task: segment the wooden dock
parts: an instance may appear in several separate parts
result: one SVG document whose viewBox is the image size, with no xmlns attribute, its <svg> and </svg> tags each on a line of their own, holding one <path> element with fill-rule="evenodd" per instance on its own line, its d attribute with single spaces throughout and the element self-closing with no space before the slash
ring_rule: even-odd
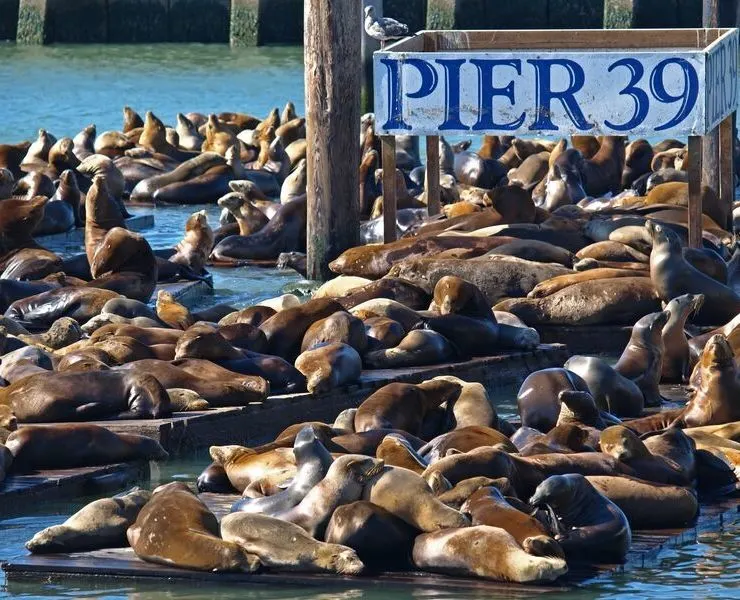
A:
<svg viewBox="0 0 740 600">
<path fill-rule="evenodd" d="M 274 439 L 275 435 L 290 425 L 300 421 L 317 421 L 332 422 L 342 410 L 357 406 L 378 388 L 393 382 L 417 383 L 442 375 L 454 375 L 466 381 L 481 382 L 492 395 L 503 388 L 520 384 L 529 373 L 544 368 L 562 366 L 569 356 L 567 348 L 561 345 L 544 345 L 533 351 L 507 354 L 463 362 L 395 370 L 381 370 L 363 371 L 360 383 L 318 396 L 306 393 L 270 396 L 265 402 L 252 403 L 244 407 L 212 409 L 200 412 L 178 413 L 167 419 L 104 421 L 96 422 L 114 432 L 139 434 L 157 439 L 172 456 L 187 454 L 212 445 L 238 444 L 255 445 Z"/>
<path fill-rule="evenodd" d="M 158 283 L 152 298 L 156 299 L 157 293 L 161 290 L 169 292 L 181 303 L 187 307 L 191 307 L 200 302 L 207 296 L 213 295 L 213 280 L 210 274 L 206 280 L 188 281 L 183 281 L 168 283 Z"/>
<path fill-rule="evenodd" d="M 561 592 L 627 570 L 655 565 L 659 559 L 662 550 L 695 541 L 699 533 L 716 530 L 740 519 L 740 498 L 731 498 L 711 505 L 702 506 L 701 514 L 694 525 L 686 529 L 633 532 L 633 544 L 624 565 L 603 565 L 573 564 L 568 574 L 557 582 L 547 585 L 524 585 L 445 576 L 418 572 L 370 572 L 357 577 L 343 577 L 338 575 L 289 573 L 232 574 L 191 571 L 148 563 L 138 558 L 130 548 L 114 549 L 83 553 L 26 556 L 1 564 L 11 590 L 13 582 L 41 580 L 48 582 L 102 576 L 114 582 L 137 580 L 164 580 L 189 584 L 243 584 L 289 586 L 332 587 L 346 589 L 391 587 L 412 589 L 431 588 L 448 592 L 476 591 L 503 594 L 510 598 L 540 593 Z M 201 498 L 219 518 L 228 512 L 230 506 L 240 496 L 230 495 L 202 494 Z"/>
<path fill-rule="evenodd" d="M 136 462 L 72 469 L 46 470 L 20 475 L 11 474 L 4 481 L 0 482 L 0 513 L 4 516 L 13 513 L 21 513 L 28 510 L 30 501 L 33 504 L 43 501 L 57 501 L 75 498 L 82 496 L 120 490 L 141 480 L 149 478 L 149 462 Z"/>
</svg>

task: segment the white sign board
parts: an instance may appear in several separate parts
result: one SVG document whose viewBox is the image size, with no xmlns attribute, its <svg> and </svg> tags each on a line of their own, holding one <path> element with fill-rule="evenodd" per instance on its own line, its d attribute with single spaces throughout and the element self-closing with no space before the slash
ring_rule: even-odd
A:
<svg viewBox="0 0 740 600">
<path fill-rule="evenodd" d="M 376 52 L 374 57 L 376 126 L 380 135 L 463 135 L 468 134 L 562 136 L 573 135 L 628 135 L 672 137 L 707 134 L 738 107 L 738 56 L 740 36 L 736 28 L 704 50 L 683 49 L 673 50 L 514 51 L 396 52 Z"/>
</svg>

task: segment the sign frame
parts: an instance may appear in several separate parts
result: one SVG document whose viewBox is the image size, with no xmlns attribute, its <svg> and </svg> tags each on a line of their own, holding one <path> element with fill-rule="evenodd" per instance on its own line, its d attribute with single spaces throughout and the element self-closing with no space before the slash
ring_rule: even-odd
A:
<svg viewBox="0 0 740 600">
<path fill-rule="evenodd" d="M 516 129 L 488 130 L 484 127 L 483 82 L 478 89 L 478 112 L 474 113 L 470 83 L 464 88 L 461 82 L 461 68 L 470 78 L 474 63 L 482 80 L 484 64 L 492 58 L 501 56 L 502 62 L 515 63 L 521 76 L 523 57 L 537 68 L 541 63 L 564 64 L 586 53 L 591 53 L 603 63 L 612 57 L 629 65 L 639 62 L 629 56 L 650 57 L 652 73 L 645 73 L 641 88 L 633 96 L 625 86 L 626 93 L 635 103 L 634 114 L 655 121 L 657 117 L 645 115 L 644 107 L 651 100 L 665 105 L 681 102 L 678 117 L 684 116 L 677 126 L 652 135 L 688 136 L 689 168 L 689 245 L 697 248 L 702 242 L 701 218 L 702 158 L 702 137 L 720 128 L 719 193 L 721 200 L 730 203 L 734 200 L 734 174 L 733 170 L 734 136 L 733 120 L 738 104 L 740 55 L 740 30 L 732 28 L 708 29 L 622 30 L 422 31 L 389 45 L 374 53 L 374 69 L 376 106 L 382 113 L 375 123 L 382 142 L 385 242 L 395 240 L 396 234 L 395 164 L 395 134 L 426 136 L 427 157 L 426 190 L 429 215 L 440 212 L 439 183 L 439 136 L 444 134 L 461 135 L 548 135 L 564 137 L 572 134 L 589 135 L 630 135 L 632 130 L 616 131 L 607 127 L 584 130 L 583 125 L 599 124 L 571 118 L 573 127 L 561 118 L 556 130 L 544 131 L 532 126 L 544 121 L 531 122 L 532 114 L 543 114 L 543 104 L 525 103 L 534 110 L 524 111 Z M 685 90 L 674 94 L 664 82 L 666 70 L 690 61 L 691 78 L 685 77 Z M 406 71 L 410 74 L 415 90 L 405 99 L 402 88 Z M 402 103 L 425 97 L 434 97 L 428 108 L 417 100 L 415 111 Z M 685 116 L 680 111 L 685 108 L 690 89 L 693 103 Z M 508 100 L 514 97 L 499 87 L 494 92 Z M 450 101 L 450 91 L 456 82 L 458 96 Z M 542 87 L 538 80 L 538 94 L 530 94 L 540 102 Z M 635 133 L 650 135 L 646 128 L 637 127 Z M 487 122 L 496 125 L 490 117 L 495 110 L 492 103 Z M 459 100 L 461 93 L 468 95 L 467 102 Z M 621 86 L 615 83 L 614 95 L 618 94 Z M 523 126 L 529 117 L 529 131 Z M 518 70 L 510 69 L 509 73 L 516 76 Z M 531 87 L 531 81 L 519 79 Z M 468 123 L 459 117 L 465 113 Z M 599 108 L 592 95 L 592 105 Z M 457 80 L 451 78 L 456 69 Z"/>
</svg>

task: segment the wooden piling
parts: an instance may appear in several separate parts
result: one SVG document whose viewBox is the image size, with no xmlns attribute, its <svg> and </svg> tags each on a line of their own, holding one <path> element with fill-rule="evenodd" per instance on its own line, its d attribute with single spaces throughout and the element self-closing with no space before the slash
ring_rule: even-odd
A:
<svg viewBox="0 0 740 600">
<path fill-rule="evenodd" d="M 450 30 L 455 29 L 455 0 L 428 0 L 427 5 L 426 28 L 432 30 Z"/>
<path fill-rule="evenodd" d="M 305 22 L 304 43 L 307 150 L 307 268 L 309 278 L 322 281 L 332 276 L 327 264 L 345 250 L 359 244 L 359 183 L 360 71 L 357 67 L 361 60 L 361 3 L 342 0 L 305 0 L 304 9 Z"/>
<path fill-rule="evenodd" d="M 735 112 L 722 121 L 719 127 L 719 194 L 720 202 L 725 206 L 727 206 L 728 222 L 720 225 L 724 227 L 731 232 L 733 231 L 733 206 L 735 198 L 734 148 L 735 144 L 734 122 Z"/>
<path fill-rule="evenodd" d="M 381 136 L 383 175 L 382 179 L 383 193 L 383 211 L 384 233 L 384 242 L 389 243 L 397 240 L 396 230 L 397 216 L 396 171 L 396 145 L 394 136 Z"/>
<path fill-rule="evenodd" d="M 230 45 L 233 47 L 240 47 L 257 46 L 261 42 L 259 34 L 260 13 L 260 9 L 263 4 L 260 0 L 231 0 L 230 27 Z"/>
<path fill-rule="evenodd" d="M 719 180 L 719 170 L 720 166 L 719 159 L 719 128 L 717 128 L 705 135 L 702 143 L 702 184 L 711 188 L 718 193 L 720 189 Z M 717 28 L 719 25 L 719 0 L 703 0 L 703 12 L 702 25 L 706 28 Z M 719 38 L 719 32 L 710 32 L 708 35 L 707 45 Z"/>
<path fill-rule="evenodd" d="M 698 248 L 702 247 L 702 233 L 703 229 L 702 222 L 702 144 L 703 138 L 700 136 L 689 136 L 688 150 L 689 170 L 689 197 L 688 220 L 689 247 Z"/>
<path fill-rule="evenodd" d="M 439 136 L 428 136 L 426 139 L 426 152 L 427 156 L 426 171 L 426 188 L 428 215 L 431 216 L 439 214 L 441 209 L 440 191 Z"/>
<path fill-rule="evenodd" d="M 18 44 L 38 45 L 51 43 L 52 39 L 51 21 L 48 17 L 50 12 L 50 0 L 20 0 L 18 15 L 16 40 Z"/>
</svg>

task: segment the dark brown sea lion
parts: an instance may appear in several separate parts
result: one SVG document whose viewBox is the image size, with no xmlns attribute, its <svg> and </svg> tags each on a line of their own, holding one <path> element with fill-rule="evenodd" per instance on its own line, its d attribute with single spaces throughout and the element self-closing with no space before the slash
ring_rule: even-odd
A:
<svg viewBox="0 0 740 600">
<path fill-rule="evenodd" d="M 58 319 L 62 317 L 71 317 L 80 323 L 84 323 L 101 312 L 104 305 L 110 300 L 119 296 L 116 292 L 103 289 L 88 287 L 62 287 L 44 292 L 13 302 L 5 312 L 5 317 L 10 317 L 35 328 L 48 328 Z"/>
<path fill-rule="evenodd" d="M 661 381 L 669 383 L 680 383 L 686 380 L 690 372 L 690 359 L 689 344 L 684 330 L 689 316 L 700 309 L 704 300 L 704 295 L 685 294 L 670 301 L 666 307 L 670 317 L 663 329 L 662 336 L 664 351 L 663 364 L 661 372 Z"/>
<path fill-rule="evenodd" d="M 51 274 L 61 272 L 63 265 L 61 258 L 54 253 L 40 248 L 24 248 L 9 254 L 6 258 L 0 261 L 3 270 L 0 279 L 19 280 L 39 280 Z"/>
<path fill-rule="evenodd" d="M 439 279 L 434 287 L 433 303 L 429 310 L 438 312 L 443 315 L 450 314 L 459 314 L 468 317 L 495 321 L 488 301 L 479 289 L 474 285 L 456 276 L 446 276 Z"/>
<path fill-rule="evenodd" d="M 631 544 L 631 530 L 627 518 L 619 507 L 595 489 L 583 475 L 577 474 L 551 476 L 540 484 L 529 501 L 530 505 L 547 507 L 553 514 L 553 526 L 557 532 L 556 538 L 567 557 L 591 561 L 597 560 L 605 562 L 623 562 Z"/>
<path fill-rule="evenodd" d="M 252 259 L 265 260 L 276 259 L 281 252 L 305 251 L 306 201 L 304 197 L 281 206 L 276 214 L 265 227 L 258 232 L 249 236 L 230 236 L 218 243 L 211 253 L 211 260 L 232 263 L 236 261 Z"/>
<path fill-rule="evenodd" d="M 584 160 L 581 167 L 585 190 L 588 195 L 598 197 L 610 192 L 616 194 L 621 191 L 621 182 L 625 159 L 624 136 L 604 136 L 601 141 L 600 149 L 592 158 Z"/>
<path fill-rule="evenodd" d="M 679 239 L 673 231 L 650 220 L 646 226 L 653 239 L 653 247 L 650 258 L 650 268 L 651 278 L 660 297 L 666 302 L 687 293 L 704 295 L 704 303 L 695 317 L 695 321 L 700 324 L 713 324 L 727 322 L 740 312 L 740 297 L 731 289 L 694 268 L 684 259 Z"/>
<path fill-rule="evenodd" d="M 48 198 L 43 196 L 36 196 L 28 200 L 12 198 L 0 201 L 0 254 L 4 255 L 19 248 L 36 246 L 31 235 L 43 217 L 45 207 L 48 202 Z"/>
<path fill-rule="evenodd" d="M 493 317 L 489 319 L 475 319 L 456 314 L 449 314 L 439 316 L 425 317 L 423 326 L 440 334 L 452 343 L 462 356 L 489 356 L 497 351 L 506 350 L 532 350 L 540 344 L 540 338 L 538 333 L 534 328 L 514 326 L 495 322 Z"/>
<path fill-rule="evenodd" d="M 685 527 L 694 521 L 699 509 L 699 505 L 695 491 L 687 487 L 649 483 L 631 477 L 587 476 L 586 478 L 593 487 L 615 504 L 624 512 L 632 528 L 639 529 L 661 529 Z"/>
<path fill-rule="evenodd" d="M 696 478 L 698 467 L 697 449 L 696 444 L 682 429 L 671 426 L 660 432 L 655 432 L 644 435 L 641 438 L 649 452 L 654 455 L 663 457 L 680 466 L 687 478 L 692 481 Z"/>
<path fill-rule="evenodd" d="M 517 395 L 518 412 L 521 418 L 522 426 L 531 427 L 545 433 L 551 430 L 557 423 L 560 412 L 559 394 L 564 390 L 589 391 L 588 384 L 578 375 L 565 369 L 557 368 L 550 368 L 537 371 L 529 375 L 522 384 Z"/>
<path fill-rule="evenodd" d="M 218 330 L 221 336 L 234 346 L 240 349 L 249 350 L 256 352 L 263 352 L 266 346 L 266 339 L 264 333 L 257 327 L 244 323 L 229 325 L 219 327 Z"/>
<path fill-rule="evenodd" d="M 637 179 L 646 174 L 652 172 L 652 162 L 654 154 L 653 149 L 647 140 L 639 139 L 628 144 L 626 148 L 625 163 L 624 168 L 622 173 L 621 186 L 624 190 L 630 188 Z"/>
<path fill-rule="evenodd" d="M 343 343 L 352 347 L 360 353 L 364 353 L 367 347 L 367 337 L 363 323 L 360 319 L 344 311 L 338 311 L 327 317 L 313 323 L 306 331 L 301 346 L 301 352 L 313 349 L 320 345 L 331 343 Z"/>
<path fill-rule="evenodd" d="M 254 572 L 259 566 L 259 559 L 249 554 L 236 543 L 224 541 L 220 537 L 219 524 L 216 518 L 183 482 L 173 482 L 155 489 L 151 499 L 140 512 L 134 524 L 127 530 L 127 538 L 136 555 L 149 562 L 203 571 L 239 571 Z"/>
<path fill-rule="evenodd" d="M 29 471 L 46 469 L 73 468 L 118 463 L 137 460 L 164 460 L 169 456 L 157 441 L 147 437 L 133 434 L 115 433 L 103 427 L 89 423 L 82 424 L 67 423 L 41 426 L 27 425 L 12 433 L 5 444 L 14 456 L 14 469 L 21 471 Z"/>
<path fill-rule="evenodd" d="M 140 376 L 120 371 L 41 373 L 21 380 L 6 388 L 0 389 L 0 401 L 12 407 L 20 422 L 57 422 L 80 421 L 114 417 L 121 418 L 161 418 L 170 413 L 169 400 L 164 389 L 155 378 L 147 375 Z"/>
<path fill-rule="evenodd" d="M 375 392 L 361 404 L 355 416 L 355 432 L 362 432 L 381 429 L 400 429 L 416 436 L 421 430 L 425 416 L 444 403 L 454 399 L 460 394 L 461 388 L 457 383 L 440 380 L 432 380 L 418 385 L 399 383 L 388 384 Z"/>
<path fill-rule="evenodd" d="M 396 369 L 405 367 L 424 366 L 450 362 L 460 358 L 458 351 L 444 336 L 434 331 L 422 330 L 412 330 L 395 347 L 367 352 L 363 358 L 364 365 L 374 369 Z"/>
<path fill-rule="evenodd" d="M 402 279 L 386 277 L 350 291 L 335 299 L 346 308 L 349 309 L 368 300 L 376 298 L 386 298 L 395 300 L 415 310 L 422 310 L 427 308 L 429 304 L 429 294 L 418 286 Z"/>
<path fill-rule="evenodd" d="M 420 535 L 415 539 L 413 551 L 413 561 L 416 567 L 423 570 L 467 577 L 479 577 L 504 582 L 531 583 L 553 581 L 567 572 L 568 568 L 565 560 L 560 558 L 536 556 L 530 553 L 531 549 L 528 545 L 523 549 L 517 542 L 512 535 L 498 527 L 480 525 L 458 529 L 449 529 Z"/>
<path fill-rule="evenodd" d="M 20 166 L 24 158 L 31 146 L 31 142 L 26 141 L 18 144 L 0 144 L 0 168 L 8 169 L 16 179 L 22 177 L 23 172 L 21 171 Z"/>
<path fill-rule="evenodd" d="M 371 351 L 390 348 L 397 346 L 405 336 L 405 331 L 401 324 L 394 320 L 386 317 L 370 317 L 363 320 L 367 336 L 368 348 Z"/>
<path fill-rule="evenodd" d="M 237 323 L 243 323 L 255 326 L 259 326 L 268 319 L 276 314 L 277 311 L 270 307 L 262 306 L 251 306 L 231 313 L 224 317 L 219 321 L 219 325 L 229 325 Z"/>
<path fill-rule="evenodd" d="M 652 313 L 643 317 L 637 321 L 633 327 L 630 341 L 620 357 L 614 368 L 620 374 L 636 383 L 642 392 L 644 397 L 645 407 L 660 406 L 662 399 L 659 388 L 661 376 L 664 350 L 662 338 L 662 333 L 670 315 L 669 311 L 663 311 L 659 313 Z"/>
<path fill-rule="evenodd" d="M 565 368 L 580 376 L 587 384 L 599 408 L 618 417 L 637 417 L 641 415 L 644 408 L 645 399 L 640 388 L 635 382 L 619 373 L 603 360 L 597 357 L 575 356 L 566 361 Z"/>
<path fill-rule="evenodd" d="M 585 281 L 565 288 L 544 298 L 515 298 L 500 302 L 494 306 L 494 310 L 510 311 L 530 326 L 545 325 L 568 325 L 579 326 L 597 324 L 632 324 L 640 317 L 648 313 L 660 310 L 660 302 L 651 280 L 646 277 L 626 277 L 622 278 Z"/>
<path fill-rule="evenodd" d="M 268 344 L 267 349 L 268 353 L 287 358 L 294 358 L 299 354 L 303 337 L 312 324 L 331 315 L 336 312 L 345 310 L 335 300 L 327 298 L 312 299 L 299 306 L 281 311 L 261 324 L 260 328 L 266 335 Z"/>
</svg>

